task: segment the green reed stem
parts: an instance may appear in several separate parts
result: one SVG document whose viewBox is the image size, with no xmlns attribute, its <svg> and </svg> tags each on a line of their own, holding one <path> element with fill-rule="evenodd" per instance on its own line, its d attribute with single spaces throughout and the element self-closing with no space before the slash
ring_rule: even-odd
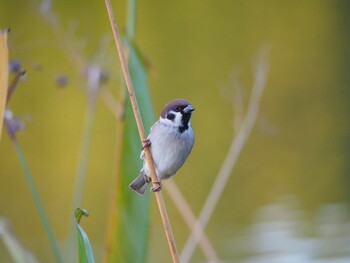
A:
<svg viewBox="0 0 350 263">
<path fill-rule="evenodd" d="M 51 226 L 47 215 L 37 190 L 31 173 L 23 152 L 21 148 L 19 143 L 16 138 L 12 138 L 12 140 L 22 169 L 28 186 L 31 192 L 33 198 L 41 220 L 47 235 L 50 245 L 55 257 L 56 263 L 63 263 L 63 258 L 60 250 L 55 236 Z"/>
</svg>

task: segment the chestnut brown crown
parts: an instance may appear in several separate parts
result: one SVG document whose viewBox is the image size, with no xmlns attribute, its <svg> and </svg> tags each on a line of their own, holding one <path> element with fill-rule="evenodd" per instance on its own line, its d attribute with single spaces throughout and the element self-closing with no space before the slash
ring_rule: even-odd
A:
<svg viewBox="0 0 350 263">
<path fill-rule="evenodd" d="M 182 99 L 175 99 L 166 104 L 164 108 L 161 113 L 161 117 L 164 118 L 166 118 L 166 114 L 170 111 L 172 110 L 175 111 L 183 111 L 188 105 L 192 105 L 191 104 L 188 100 Z"/>
</svg>

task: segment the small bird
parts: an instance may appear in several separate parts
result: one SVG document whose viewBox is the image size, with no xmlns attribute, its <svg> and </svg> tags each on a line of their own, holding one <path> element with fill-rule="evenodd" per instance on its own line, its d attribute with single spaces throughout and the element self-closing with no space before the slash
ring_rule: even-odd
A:
<svg viewBox="0 0 350 263">
<path fill-rule="evenodd" d="M 158 182 L 156 182 L 159 186 L 151 188 L 152 193 L 161 190 L 161 180 L 174 176 L 184 163 L 188 157 L 192 149 L 194 142 L 194 132 L 190 122 L 192 113 L 195 109 L 190 103 L 189 101 L 182 99 L 176 99 L 167 103 L 162 111 L 159 120 L 151 127 L 149 135 L 143 147 L 140 157 L 143 161 L 143 166 L 137 178 L 130 183 L 129 188 L 137 192 L 138 194 L 143 195 L 148 185 L 151 181 L 150 172 L 145 158 L 144 149 L 146 147 L 150 147 L 151 152 L 156 172 L 158 178 Z"/>
</svg>

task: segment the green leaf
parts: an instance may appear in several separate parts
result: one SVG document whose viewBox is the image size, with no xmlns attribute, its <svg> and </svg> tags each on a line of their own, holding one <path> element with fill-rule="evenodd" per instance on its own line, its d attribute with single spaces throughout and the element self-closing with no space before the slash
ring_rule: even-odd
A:
<svg viewBox="0 0 350 263">
<path fill-rule="evenodd" d="M 0 237 L 2 240 L 7 250 L 13 261 L 13 262 L 18 263 L 37 263 L 39 262 L 31 252 L 24 247 L 14 232 L 9 221 L 8 220 L 4 218 L 0 218 Z"/>
<path fill-rule="evenodd" d="M 89 217 L 89 212 L 86 210 L 79 208 L 77 208 L 75 212 L 75 221 L 76 225 L 78 242 L 79 262 L 82 263 L 94 263 L 94 258 L 92 249 L 88 236 L 80 225 L 80 220 L 83 215 L 87 217 L 88 215 Z"/>
<path fill-rule="evenodd" d="M 129 99 L 127 99 L 125 112 L 124 127 L 121 150 L 121 160 L 120 160 L 116 206 L 116 210 L 113 229 L 113 238 L 110 251 L 111 255 L 108 255 L 108 262 L 126 262 L 141 263 L 146 261 L 147 255 L 149 216 L 149 201 L 150 195 L 146 192 L 144 196 L 140 196 L 129 189 L 128 185 L 139 173 L 142 163 L 139 156 L 142 147 L 133 112 Z M 147 83 L 147 72 L 135 48 L 130 42 L 126 40 L 130 52 L 129 63 L 129 69 L 133 83 L 138 104 L 146 131 L 148 131 L 154 121 L 154 115 Z"/>
</svg>

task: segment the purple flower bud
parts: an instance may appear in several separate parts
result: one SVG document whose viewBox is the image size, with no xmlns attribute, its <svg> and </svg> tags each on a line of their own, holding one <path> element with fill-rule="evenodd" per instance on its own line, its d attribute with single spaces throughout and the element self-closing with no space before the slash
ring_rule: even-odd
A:
<svg viewBox="0 0 350 263">
<path fill-rule="evenodd" d="M 21 64 L 19 60 L 11 60 L 9 64 L 9 70 L 11 73 L 15 73 L 20 71 L 21 69 Z"/>
</svg>

